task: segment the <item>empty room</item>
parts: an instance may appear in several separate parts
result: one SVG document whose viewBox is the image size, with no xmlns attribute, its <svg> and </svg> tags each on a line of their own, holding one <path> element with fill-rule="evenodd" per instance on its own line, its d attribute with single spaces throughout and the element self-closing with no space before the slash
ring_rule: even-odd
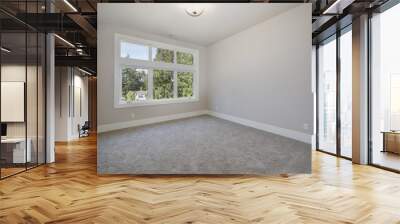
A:
<svg viewBox="0 0 400 224">
<path fill-rule="evenodd" d="M 103 90 L 98 95 L 98 122 L 99 128 L 98 151 L 98 172 L 102 174 L 256 174 L 311 173 L 311 139 L 313 118 L 312 113 L 313 96 L 311 85 L 311 43 L 310 4 L 203 4 L 201 11 L 197 12 L 196 5 L 184 4 L 142 4 L 138 5 L 122 4 L 103 4 L 98 7 L 98 87 Z M 232 20 L 235 16 L 241 20 Z"/>
<path fill-rule="evenodd" d="M 78 0 L 1 0 L 0 5 L 0 113 L 1 134 L 0 155 L 0 223 L 159 223 L 225 223 L 400 223 L 400 105 L 400 68 L 397 62 L 400 49 L 400 32 L 396 25 L 400 23 L 400 2 L 396 0 L 243 0 L 238 1 Z"/>
</svg>

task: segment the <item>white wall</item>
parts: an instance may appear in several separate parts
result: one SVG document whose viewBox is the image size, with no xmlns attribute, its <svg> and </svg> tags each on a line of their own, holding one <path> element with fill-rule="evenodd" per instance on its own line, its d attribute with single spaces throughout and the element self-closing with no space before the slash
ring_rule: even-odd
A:
<svg viewBox="0 0 400 224">
<path fill-rule="evenodd" d="M 97 34 L 98 36 L 98 56 L 97 60 L 98 78 L 98 94 L 97 92 L 98 105 L 97 109 L 98 115 L 98 125 L 100 130 L 102 125 L 124 122 L 129 122 L 133 120 L 138 120 L 161 116 L 165 116 L 202 110 L 207 109 L 207 94 L 206 83 L 207 79 L 205 59 L 206 59 L 206 53 L 204 47 L 178 41 L 168 38 L 141 32 L 123 27 L 119 24 L 114 24 L 99 22 Z M 160 105 L 124 108 L 114 108 L 114 52 L 114 39 L 115 33 L 141 38 L 199 50 L 199 101 L 197 102 Z M 98 16 L 98 21 L 103 21 L 102 16 L 106 16 L 104 11 L 103 13 L 100 6 Z"/>
<path fill-rule="evenodd" d="M 311 4 L 304 4 L 216 43 L 207 49 L 209 108 L 214 111 L 306 134 L 311 136 L 313 127 L 313 102 L 311 73 Z"/>
<path fill-rule="evenodd" d="M 78 128 L 78 124 L 83 125 L 84 122 L 88 120 L 88 78 L 83 76 L 82 77 L 82 73 L 75 69 L 72 76 L 72 67 L 56 67 L 55 94 L 55 141 L 68 141 L 79 137 Z M 82 116 L 76 109 L 75 114 L 73 110 L 74 99 L 74 93 L 72 92 L 75 88 L 76 87 L 81 88 L 81 94 Z"/>
<path fill-rule="evenodd" d="M 81 98 L 80 96 L 81 104 L 81 111 L 80 113 L 78 106 L 77 108 L 77 104 L 79 104 L 77 97 L 75 97 L 75 101 L 76 101 L 74 109 L 75 109 L 75 113 L 72 114 L 71 125 L 72 128 L 71 131 L 72 138 L 79 138 L 78 125 L 82 126 L 88 119 L 88 77 L 86 76 L 81 76 L 79 73 L 74 75 L 74 80 L 75 94 L 78 94 L 76 88 L 79 88 L 81 92 Z"/>
<path fill-rule="evenodd" d="M 33 66 L 31 65 L 25 66 L 25 63 L 21 65 L 16 63 L 8 64 L 6 63 L 1 66 L 1 82 L 24 82 L 26 86 L 26 108 L 25 104 L 19 109 L 20 111 L 11 111 L 17 108 L 1 107 L 2 112 L 10 110 L 9 113 L 20 113 L 24 114 L 26 111 L 26 118 L 21 122 L 7 122 L 7 137 L 12 138 L 16 137 L 19 138 L 27 136 L 30 140 L 30 144 L 32 160 L 36 162 L 36 157 L 38 154 L 39 163 L 43 163 L 45 158 L 44 154 L 45 146 L 45 132 L 44 99 L 45 101 L 44 92 L 44 75 L 42 72 L 42 67 Z M 21 90 L 20 94 L 24 95 L 24 90 Z M 47 161 L 51 162 L 51 158 Z M 2 95 L 2 98 L 7 96 Z"/>
<path fill-rule="evenodd" d="M 8 137 L 24 137 L 26 132 L 25 127 L 27 124 L 28 128 L 28 137 L 34 137 L 30 135 L 36 134 L 37 129 L 36 125 L 37 121 L 36 106 L 37 108 L 36 83 L 36 66 L 29 66 L 14 64 L 7 64 L 1 66 L 1 81 L 4 82 L 10 81 L 11 82 L 17 81 L 18 82 L 23 82 L 31 88 L 27 88 L 27 122 L 7 122 L 8 124 L 7 131 Z M 7 110 L 7 108 L 2 108 L 2 110 Z M 26 77 L 28 78 L 28 82 L 26 82 Z M 24 111 L 24 107 L 20 109 Z"/>
<path fill-rule="evenodd" d="M 68 90 L 70 82 L 70 77 L 68 74 L 68 67 L 56 67 L 55 70 L 56 75 L 55 76 L 55 141 L 67 141 L 71 138 L 69 137 L 70 129 L 68 121 L 69 119 L 69 101 Z"/>
</svg>

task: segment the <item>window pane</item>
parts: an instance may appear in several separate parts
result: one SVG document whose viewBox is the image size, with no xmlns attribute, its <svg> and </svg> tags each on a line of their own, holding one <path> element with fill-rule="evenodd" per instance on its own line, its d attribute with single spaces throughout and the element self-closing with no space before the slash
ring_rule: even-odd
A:
<svg viewBox="0 0 400 224">
<path fill-rule="evenodd" d="M 193 54 L 181 52 L 178 51 L 177 54 L 177 62 L 178 64 L 189 65 L 193 65 Z"/>
<path fill-rule="evenodd" d="M 31 148 L 27 148 L 27 143 L 32 144 L 30 137 L 26 138 L 29 130 L 29 126 L 26 119 L 24 115 L 28 111 L 24 103 L 26 99 L 25 94 L 29 97 L 37 95 L 33 91 L 27 92 L 27 71 L 31 69 L 31 65 L 27 65 L 27 44 L 25 41 L 27 37 L 27 33 L 23 32 L 7 33 L 1 33 L 1 47 L 11 50 L 9 51 L 0 50 L 1 58 L 1 82 L 0 89 L 1 95 L 0 99 L 1 121 L 1 133 L 2 137 L 18 139 L 18 144 L 0 144 L 0 160 L 1 178 L 26 170 L 26 163 L 31 162 L 32 152 Z M 29 85 L 33 84 L 29 78 Z"/>
<path fill-rule="evenodd" d="M 192 97 L 193 95 L 193 73 L 191 72 L 179 72 L 177 73 L 178 85 L 178 97 Z"/>
<path fill-rule="evenodd" d="M 318 128 L 319 132 L 318 141 L 319 145 L 319 149 L 336 154 L 336 41 L 335 39 L 319 47 L 319 61 L 318 59 L 319 67 L 319 77 L 318 82 L 319 94 L 318 98 L 319 116 Z"/>
<path fill-rule="evenodd" d="M 390 125 L 390 130 L 400 130 L 400 102 L 398 98 L 400 95 L 400 74 L 390 74 Z"/>
<path fill-rule="evenodd" d="M 174 63 L 174 51 L 166 49 L 158 48 L 152 48 L 152 60 L 156 62 Z"/>
<path fill-rule="evenodd" d="M 340 75 L 340 106 L 341 136 L 341 155 L 351 158 L 352 156 L 352 32 L 351 30 L 344 34 L 340 38 L 340 65 L 341 70 Z"/>
<path fill-rule="evenodd" d="M 371 109 L 370 114 L 371 118 L 370 129 L 372 140 L 372 163 L 400 171 L 400 104 L 400 65 L 399 61 L 400 43 L 400 30 L 398 29 L 400 21 L 400 3 L 387 10 L 382 13 L 375 14 L 371 19 L 372 60 L 371 86 L 370 99 Z"/>
<path fill-rule="evenodd" d="M 136 101 L 142 101 L 147 99 L 148 77 L 148 70 L 146 69 L 137 69 L 126 67 L 122 69 L 122 97 L 121 101 L 124 102 L 128 103 Z"/>
<path fill-rule="evenodd" d="M 153 76 L 154 77 L 153 84 L 153 98 L 156 99 L 160 99 L 173 98 L 173 71 L 161 70 L 156 70 L 155 68 Z"/>
<path fill-rule="evenodd" d="M 126 58 L 142 60 L 149 60 L 149 47 L 147 46 L 136 44 L 125 42 L 121 42 L 121 58 Z"/>
</svg>

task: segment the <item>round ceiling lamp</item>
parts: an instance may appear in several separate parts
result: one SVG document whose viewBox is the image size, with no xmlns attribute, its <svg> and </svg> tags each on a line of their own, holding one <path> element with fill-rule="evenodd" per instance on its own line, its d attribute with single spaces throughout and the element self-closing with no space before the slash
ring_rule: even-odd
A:
<svg viewBox="0 0 400 224">
<path fill-rule="evenodd" d="M 193 17 L 197 17 L 201 15 L 204 11 L 204 8 L 198 7 L 189 7 L 185 9 L 186 13 L 189 15 Z"/>
</svg>

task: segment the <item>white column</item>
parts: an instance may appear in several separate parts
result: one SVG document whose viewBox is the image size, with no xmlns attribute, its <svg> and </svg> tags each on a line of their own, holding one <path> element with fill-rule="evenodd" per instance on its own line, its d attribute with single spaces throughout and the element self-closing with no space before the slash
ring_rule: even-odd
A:
<svg viewBox="0 0 400 224">
<path fill-rule="evenodd" d="M 51 163 L 55 161 L 55 146 L 54 142 L 55 132 L 55 49 L 54 34 L 47 34 L 46 41 L 47 48 L 46 57 L 47 64 L 46 81 L 46 104 L 47 102 L 46 111 L 46 153 L 46 163 Z"/>
</svg>

